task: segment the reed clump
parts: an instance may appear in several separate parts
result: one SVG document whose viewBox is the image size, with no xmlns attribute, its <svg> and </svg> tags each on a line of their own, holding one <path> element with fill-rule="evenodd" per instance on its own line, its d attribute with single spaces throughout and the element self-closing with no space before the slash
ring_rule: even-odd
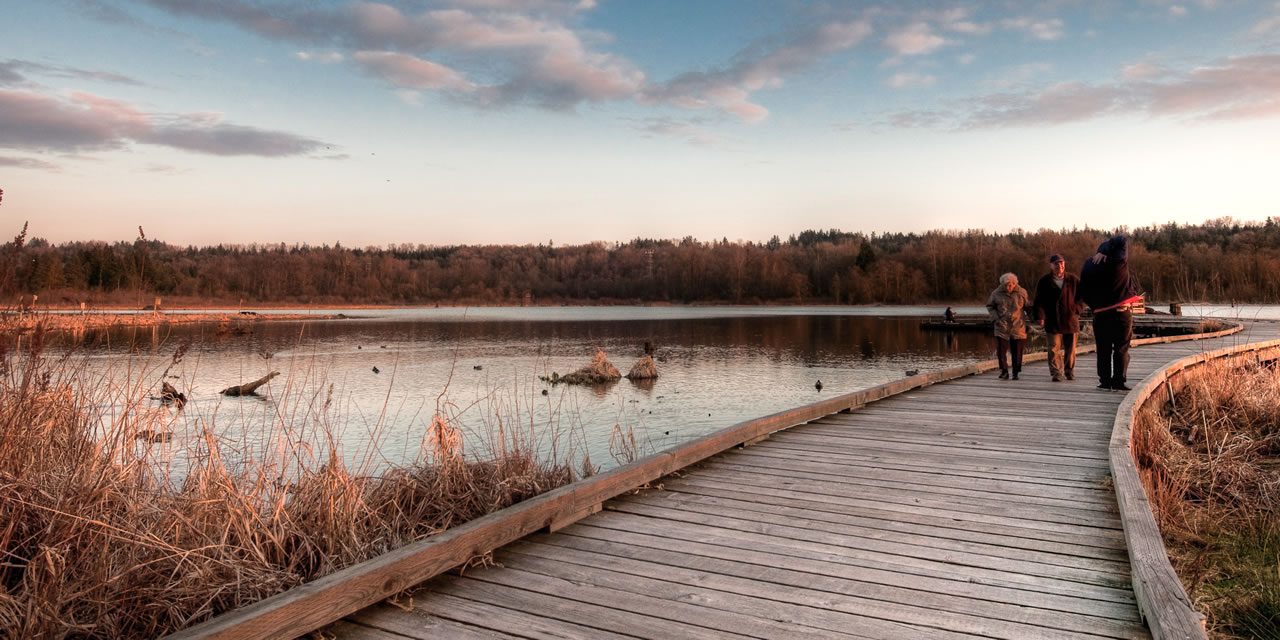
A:
<svg viewBox="0 0 1280 640">
<path fill-rule="evenodd" d="M 373 476 L 348 466 L 334 446 L 310 459 L 291 451 L 289 469 L 267 459 L 245 459 L 227 448 L 207 423 L 196 437 L 186 472 L 176 481 L 157 470 L 153 444 L 137 438 L 140 432 L 172 430 L 176 408 L 158 407 L 146 397 L 146 383 L 106 386 L 70 357 L 50 357 L 41 352 L 41 329 L 24 338 L 21 351 L 0 349 L 0 638 L 64 637 L 83 638 L 158 637 L 269 596 L 572 481 L 574 471 L 566 464 L 540 462 L 526 434 L 504 433 L 499 453 L 483 461 L 465 455 L 461 437 L 445 416 L 433 417 L 417 460 Z"/>
<path fill-rule="evenodd" d="M 1187 379 L 1186 385 L 1160 408 L 1148 404 L 1135 427 L 1134 449 L 1172 562 L 1197 609 L 1206 615 L 1211 638 L 1280 637 L 1280 373 L 1274 363 L 1239 367 L 1210 363 Z"/>
</svg>

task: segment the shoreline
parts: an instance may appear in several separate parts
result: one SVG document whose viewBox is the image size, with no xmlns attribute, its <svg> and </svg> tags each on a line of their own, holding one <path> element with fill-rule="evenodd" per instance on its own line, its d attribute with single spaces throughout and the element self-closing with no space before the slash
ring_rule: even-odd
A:
<svg viewBox="0 0 1280 640">
<path fill-rule="evenodd" d="M 250 324 L 266 321 L 336 320 L 348 318 L 344 314 L 286 313 L 265 314 L 230 312 L 202 313 L 197 311 L 180 313 L 152 312 L 141 311 L 126 313 L 109 310 L 99 310 L 82 313 L 40 312 L 23 314 L 7 313 L 0 315 L 0 334 L 19 334 L 33 332 L 39 325 L 47 331 L 62 332 L 73 332 L 131 327 L 147 327 L 178 324 L 212 324 L 225 325 L 232 330 L 238 329 Z"/>
</svg>

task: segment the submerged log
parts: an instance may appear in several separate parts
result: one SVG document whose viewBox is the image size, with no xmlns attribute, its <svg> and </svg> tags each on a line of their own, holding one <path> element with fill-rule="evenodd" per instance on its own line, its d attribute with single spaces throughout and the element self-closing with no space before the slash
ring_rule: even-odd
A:
<svg viewBox="0 0 1280 640">
<path fill-rule="evenodd" d="M 235 396 L 256 395 L 256 390 L 270 381 L 270 380 L 279 375 L 279 372 L 274 371 L 261 378 L 253 382 L 241 385 L 229 387 L 221 391 L 221 394 L 229 396 Z"/>
</svg>

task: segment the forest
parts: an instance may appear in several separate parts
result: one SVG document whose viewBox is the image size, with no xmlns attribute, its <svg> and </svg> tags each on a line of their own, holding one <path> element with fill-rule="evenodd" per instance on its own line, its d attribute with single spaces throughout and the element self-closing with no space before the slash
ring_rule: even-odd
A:
<svg viewBox="0 0 1280 640">
<path fill-rule="evenodd" d="M 134 242 L 78 241 L 52 244 L 23 230 L 0 250 L 0 298 L 9 306 L 36 295 L 41 305 L 131 304 L 161 296 L 167 304 L 350 304 L 354 305 L 628 303 L 768 304 L 775 303 L 865 304 L 981 303 L 1004 271 L 1016 273 L 1029 291 L 1047 269 L 1046 256 L 1062 252 L 1074 271 L 1111 232 L 1124 232 L 1131 238 L 1130 265 L 1149 301 L 1280 303 L 1280 224 L 1270 218 L 1260 223 L 1221 218 L 1196 225 L 1169 224 L 1139 228 L 1016 231 L 1001 234 L 981 230 L 870 234 L 832 230 L 811 230 L 761 243 L 746 241 L 638 238 L 618 243 L 436 246 L 426 244 L 355 248 L 334 244 L 176 246 L 146 237 L 141 228 Z"/>
</svg>

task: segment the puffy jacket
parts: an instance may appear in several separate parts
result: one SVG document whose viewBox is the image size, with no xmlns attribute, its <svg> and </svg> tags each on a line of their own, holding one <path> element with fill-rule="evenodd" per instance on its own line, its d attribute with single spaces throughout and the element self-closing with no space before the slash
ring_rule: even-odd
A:
<svg viewBox="0 0 1280 640">
<path fill-rule="evenodd" d="M 1015 288 L 1013 292 L 1008 292 L 1003 284 L 991 293 L 986 305 L 989 310 L 994 326 L 995 337 L 1007 339 L 1025 339 L 1027 335 L 1024 312 L 1029 298 L 1028 293 L 1020 286 Z"/>
</svg>

